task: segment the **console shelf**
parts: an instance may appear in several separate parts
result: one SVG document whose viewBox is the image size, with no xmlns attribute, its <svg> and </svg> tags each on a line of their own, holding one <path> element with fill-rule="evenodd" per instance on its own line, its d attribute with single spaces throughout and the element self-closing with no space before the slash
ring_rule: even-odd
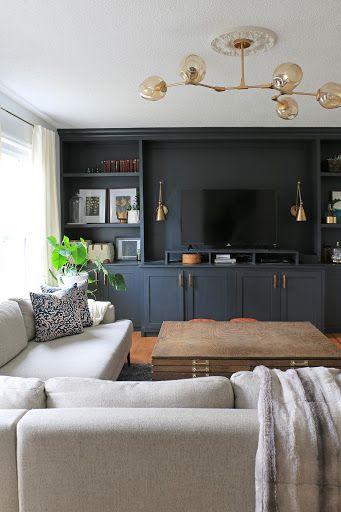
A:
<svg viewBox="0 0 341 512">
<path fill-rule="evenodd" d="M 227 265 L 231 266 L 234 263 L 214 263 L 215 256 L 221 254 L 229 254 L 234 256 L 239 262 L 255 264 L 260 263 L 269 263 L 273 264 L 280 263 L 299 264 L 299 252 L 294 250 L 262 249 L 247 249 L 227 248 L 225 249 L 193 250 L 186 251 L 182 250 L 165 251 L 165 264 L 167 265 L 176 262 L 180 262 L 182 254 L 199 254 L 203 256 L 204 262 L 218 267 Z"/>
</svg>

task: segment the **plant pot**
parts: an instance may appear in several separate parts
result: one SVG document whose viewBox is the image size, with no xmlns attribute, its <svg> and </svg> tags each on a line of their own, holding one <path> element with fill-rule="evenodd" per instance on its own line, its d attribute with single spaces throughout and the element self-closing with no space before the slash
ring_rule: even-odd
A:
<svg viewBox="0 0 341 512">
<path fill-rule="evenodd" d="M 139 223 L 140 219 L 140 211 L 138 210 L 129 210 L 128 213 L 128 224 L 135 224 Z"/>
<path fill-rule="evenodd" d="M 87 283 L 88 279 L 89 276 L 87 272 L 81 272 L 80 274 L 76 275 L 60 275 L 62 274 L 57 275 L 57 277 L 58 285 L 62 288 L 71 288 L 76 283 L 79 287 L 83 284 Z"/>
</svg>

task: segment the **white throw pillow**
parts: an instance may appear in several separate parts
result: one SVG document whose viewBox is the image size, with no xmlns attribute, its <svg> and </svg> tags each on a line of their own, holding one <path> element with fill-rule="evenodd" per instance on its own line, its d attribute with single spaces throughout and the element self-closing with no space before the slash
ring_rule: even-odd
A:
<svg viewBox="0 0 341 512">
<path fill-rule="evenodd" d="M 228 379 L 224 377 L 207 377 L 169 381 L 147 382 L 115 382 L 92 379 L 65 377 L 47 379 L 45 386 L 48 408 L 108 407 L 127 408 L 234 408 L 233 390 Z"/>
</svg>

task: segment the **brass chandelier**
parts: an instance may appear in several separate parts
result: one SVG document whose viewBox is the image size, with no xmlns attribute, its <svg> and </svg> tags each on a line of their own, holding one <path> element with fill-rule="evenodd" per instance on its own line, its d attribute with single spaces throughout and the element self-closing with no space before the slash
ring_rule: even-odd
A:
<svg viewBox="0 0 341 512">
<path fill-rule="evenodd" d="M 197 55 L 191 54 L 184 59 L 180 66 L 180 72 L 181 82 L 167 84 L 165 80 L 158 76 L 150 76 L 139 85 L 139 92 L 141 97 L 148 100 L 157 101 L 165 97 L 168 88 L 185 85 L 189 85 L 206 88 L 219 92 L 254 89 L 271 89 L 279 92 L 272 99 L 276 105 L 276 112 L 281 119 L 288 120 L 294 119 L 298 113 L 298 105 L 292 95 L 309 96 L 314 97 L 323 108 L 330 109 L 341 107 L 341 84 L 329 82 L 320 87 L 316 92 L 303 92 L 294 90 L 302 82 L 303 72 L 299 65 L 289 62 L 278 65 L 273 73 L 271 83 L 252 85 L 247 84 L 245 80 L 245 56 L 260 53 L 269 49 L 275 44 L 276 36 L 272 31 L 257 27 L 243 27 L 231 32 L 221 35 L 212 41 L 211 46 L 214 50 L 225 55 L 232 56 L 239 55 L 241 65 L 241 76 L 239 85 L 231 86 L 215 86 L 203 83 L 206 72 L 206 65 L 204 60 Z"/>
</svg>

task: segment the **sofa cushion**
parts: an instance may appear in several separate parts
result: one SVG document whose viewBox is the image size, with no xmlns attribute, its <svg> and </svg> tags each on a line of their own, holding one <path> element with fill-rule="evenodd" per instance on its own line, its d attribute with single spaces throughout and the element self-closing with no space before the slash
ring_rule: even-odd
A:
<svg viewBox="0 0 341 512">
<path fill-rule="evenodd" d="M 7 363 L 12 359 L 27 346 L 27 337 L 23 318 L 19 307 L 17 303 L 12 301 L 6 301 L 0 304 L 0 367 Z"/>
<path fill-rule="evenodd" d="M 89 309 L 88 305 L 87 290 L 87 283 L 79 285 L 76 285 L 76 291 L 77 303 L 80 313 L 82 323 L 83 327 L 88 327 L 92 326 L 93 322 L 91 318 Z M 54 287 L 46 285 L 42 285 L 41 289 L 43 293 L 53 293 L 64 289 L 60 287 Z"/>
<path fill-rule="evenodd" d="M 0 376 L 0 409 L 26 409 L 45 408 L 46 406 L 45 386 L 43 381 L 35 378 L 25 378 L 4 376 Z"/>
<path fill-rule="evenodd" d="M 240 409 L 257 409 L 258 405 L 258 398 L 260 389 L 259 378 L 253 372 L 249 371 L 241 371 L 232 375 L 230 379 L 233 388 L 235 399 L 235 408 Z"/>
<path fill-rule="evenodd" d="M 69 378 L 61 378 L 48 379 L 45 384 L 47 397 L 47 407 L 53 408 L 100 407 L 112 407 L 149 408 L 153 407 L 166 408 L 233 408 L 234 400 L 232 387 L 228 379 L 224 377 L 207 377 L 169 381 L 147 382 L 110 382 L 93 379 Z"/>
<path fill-rule="evenodd" d="M 29 342 L 25 350 L 14 359 L 0 369 L 0 375 L 8 375 L 24 377 L 35 377 L 46 380 L 52 377 L 68 376 L 77 377 L 89 377 L 103 379 L 117 379 L 132 344 L 132 324 L 128 319 L 110 324 L 87 328 L 80 334 L 57 339 L 51 343 L 38 343 L 33 341 Z"/>
<path fill-rule="evenodd" d="M 35 326 L 34 315 L 31 301 L 30 299 L 16 298 L 9 299 L 18 303 L 21 313 L 23 317 L 25 327 L 27 336 L 27 340 L 30 341 L 35 338 Z"/>
<path fill-rule="evenodd" d="M 62 337 L 77 334 L 83 332 L 83 327 L 79 309 L 77 304 L 76 285 L 75 288 L 57 291 L 51 294 L 45 293 L 40 294 L 36 293 L 30 293 L 31 300 L 35 318 L 36 337 L 34 341 L 41 342 L 50 341 Z"/>
<path fill-rule="evenodd" d="M 19 508 L 18 498 L 17 463 L 17 425 L 20 420 L 25 414 L 26 410 L 10 410 L 0 410 L 0 461 L 0 512 L 18 512 Z"/>
</svg>

